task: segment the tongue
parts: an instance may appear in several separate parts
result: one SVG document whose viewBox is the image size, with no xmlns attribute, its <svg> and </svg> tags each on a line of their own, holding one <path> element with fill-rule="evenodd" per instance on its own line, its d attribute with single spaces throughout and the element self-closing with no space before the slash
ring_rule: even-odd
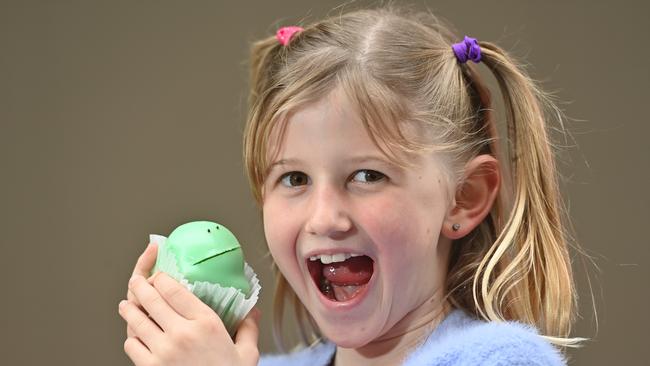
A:
<svg viewBox="0 0 650 366">
<path fill-rule="evenodd" d="M 353 294 L 358 286 L 367 283 L 371 278 L 373 271 L 373 262 L 368 256 L 359 256 L 357 257 L 352 257 L 344 261 L 323 265 L 322 273 L 324 277 L 333 285 L 335 290 L 339 288 L 340 292 L 345 292 L 348 296 Z"/>
<path fill-rule="evenodd" d="M 333 284 L 331 286 L 333 290 L 336 300 L 341 302 L 349 300 L 355 297 L 357 294 L 365 285 L 357 285 L 341 286 Z"/>
</svg>

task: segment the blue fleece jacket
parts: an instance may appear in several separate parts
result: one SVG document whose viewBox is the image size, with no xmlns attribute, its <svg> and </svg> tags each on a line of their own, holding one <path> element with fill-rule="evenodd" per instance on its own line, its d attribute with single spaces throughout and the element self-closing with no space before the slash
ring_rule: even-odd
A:
<svg viewBox="0 0 650 366">
<path fill-rule="evenodd" d="M 546 366 L 567 365 L 559 351 L 538 334 L 535 328 L 516 322 L 485 322 L 471 318 L 460 310 L 453 310 L 424 342 L 405 359 L 403 366 L 425 365 L 430 366 L 494 366 L 517 365 Z M 291 366 L 295 365 L 326 366 L 332 362 L 337 346 L 329 341 L 290 354 L 280 355 L 264 355 L 261 359 L 259 366 Z"/>
</svg>

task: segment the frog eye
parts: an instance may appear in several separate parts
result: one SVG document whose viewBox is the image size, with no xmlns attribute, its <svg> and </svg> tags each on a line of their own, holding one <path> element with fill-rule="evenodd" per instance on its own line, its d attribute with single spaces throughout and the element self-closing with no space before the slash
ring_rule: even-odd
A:
<svg viewBox="0 0 650 366">
<path fill-rule="evenodd" d="M 208 231 L 206 232 L 211 233 L 211 230 L 209 229 L 206 230 Z"/>
<path fill-rule="evenodd" d="M 221 228 L 217 225 L 216 228 L 219 229 Z"/>
</svg>

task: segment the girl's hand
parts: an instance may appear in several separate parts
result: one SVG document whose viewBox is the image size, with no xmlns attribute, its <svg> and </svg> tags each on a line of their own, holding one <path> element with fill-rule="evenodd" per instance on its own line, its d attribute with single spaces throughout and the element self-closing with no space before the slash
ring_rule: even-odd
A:
<svg viewBox="0 0 650 366">
<path fill-rule="evenodd" d="M 141 254 L 136 263 L 133 271 L 132 276 L 139 275 L 139 276 L 148 277 L 155 264 L 157 256 L 157 251 L 158 247 L 156 243 L 150 243 L 146 248 L 144 252 Z M 138 300 L 133 293 L 130 288 L 127 291 L 127 300 L 131 302 L 142 309 L 142 308 Z M 135 337 L 135 333 L 127 323 L 127 337 Z M 151 276 L 149 280 L 150 282 L 152 280 L 153 276 Z"/>
<path fill-rule="evenodd" d="M 146 311 L 141 310 L 134 302 L 123 300 L 119 305 L 119 313 L 127 322 L 136 337 L 128 337 L 124 344 L 125 352 L 136 365 L 257 365 L 259 358 L 259 352 L 257 347 L 259 310 L 253 309 L 239 327 L 235 342 L 233 342 L 218 315 L 183 286 L 165 273 L 156 273 L 151 281 L 153 286 L 142 275 L 134 275 L 129 282 L 129 289 Z"/>
</svg>

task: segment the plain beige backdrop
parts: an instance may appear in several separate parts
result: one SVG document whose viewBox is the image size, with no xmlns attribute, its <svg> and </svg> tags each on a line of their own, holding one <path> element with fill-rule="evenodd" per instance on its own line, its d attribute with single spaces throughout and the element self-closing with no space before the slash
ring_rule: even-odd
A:
<svg viewBox="0 0 650 366">
<path fill-rule="evenodd" d="M 262 277 L 263 291 L 260 306 L 264 311 L 260 344 L 262 352 L 272 351 L 270 312 L 272 285 L 261 222 L 245 179 L 241 156 L 241 140 L 245 117 L 248 46 L 253 39 L 273 34 L 279 26 L 319 18 L 341 2 L 337 1 L 130 1 L 0 1 L 0 228 L 1 238 L 0 365 L 129 365 L 122 348 L 126 327 L 116 311 L 135 260 L 147 243 L 149 233 L 168 234 L 177 224 L 200 219 L 216 220 L 230 228 L 243 244 L 247 258 Z M 568 147 L 560 154 L 564 193 L 579 241 L 594 258 L 601 271 L 590 269 L 598 317 L 598 332 L 584 269 L 576 262 L 582 318 L 573 334 L 593 338 L 583 349 L 570 352 L 572 365 L 647 365 L 649 252 L 645 229 L 650 221 L 648 123 L 649 87 L 647 36 L 650 32 L 647 3 L 576 1 L 447 1 L 418 1 L 453 22 L 462 34 L 499 44 L 530 64 L 529 72 L 562 101 L 574 139 L 559 142 Z"/>
</svg>

